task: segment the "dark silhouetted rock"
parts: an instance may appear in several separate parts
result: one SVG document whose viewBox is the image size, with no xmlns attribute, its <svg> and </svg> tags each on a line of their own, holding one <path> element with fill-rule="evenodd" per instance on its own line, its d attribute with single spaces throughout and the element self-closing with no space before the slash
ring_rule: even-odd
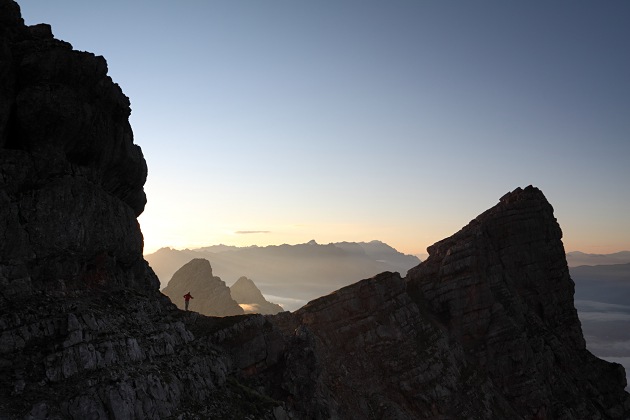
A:
<svg viewBox="0 0 630 420">
<path fill-rule="evenodd" d="M 266 300 L 260 291 L 256 286 L 254 282 L 246 277 L 240 277 L 230 288 L 230 292 L 233 299 L 244 309 L 246 313 L 255 313 L 272 315 L 283 311 L 282 306 L 270 302 Z"/>
<path fill-rule="evenodd" d="M 163 289 L 163 293 L 167 296 L 181 309 L 185 308 L 183 296 L 190 291 L 193 298 L 190 302 L 189 310 L 192 310 L 204 315 L 213 316 L 222 316 L 239 315 L 245 313 L 239 305 L 231 296 L 230 290 L 220 278 L 213 275 L 210 262 L 204 259 L 193 259 L 182 267 L 175 273 L 165 289 Z"/>
<path fill-rule="evenodd" d="M 0 273 L 5 295 L 44 290 L 62 290 L 78 287 L 122 286 L 143 289 L 155 287 L 157 280 L 142 257 L 143 240 L 136 218 L 143 210 L 146 200 L 143 189 L 147 168 L 140 148 L 134 144 L 128 117 L 130 113 L 129 100 L 108 76 L 105 59 L 89 53 L 74 51 L 70 44 L 54 39 L 49 25 L 24 26 L 16 3 L 1 1 L 0 52 L 0 148 L 0 253 L 3 257 Z"/>
<path fill-rule="evenodd" d="M 203 399 L 213 406 L 211 399 L 232 392 L 226 388 L 216 393 L 225 383 L 229 360 L 217 353 L 194 356 L 189 344 L 195 338 L 185 326 L 182 314 L 158 291 L 159 281 L 142 257 L 143 240 L 136 217 L 143 211 L 145 200 L 143 189 L 147 168 L 139 147 L 134 144 L 129 121 L 129 101 L 107 74 L 106 60 L 89 53 L 74 51 L 69 43 L 54 39 L 49 25 L 24 26 L 16 2 L 0 0 L 0 418 L 45 418 L 49 419 L 118 418 L 164 418 L 182 412 L 181 407 Z M 233 409 L 227 401 L 213 411 L 225 415 Z"/>
<path fill-rule="evenodd" d="M 408 288 L 418 305 L 427 309 L 447 330 L 451 338 L 463 347 L 468 359 L 484 371 L 517 413 L 526 418 L 595 418 L 603 410 L 607 415 L 616 416 L 628 409 L 627 394 L 622 391 L 625 386 L 625 375 L 621 366 L 600 360 L 587 351 L 573 300 L 574 284 L 570 278 L 561 237 L 562 232 L 554 217 L 552 208 L 540 190 L 530 186 L 505 195 L 496 206 L 480 215 L 458 233 L 429 247 L 429 259 L 408 273 Z"/>
</svg>

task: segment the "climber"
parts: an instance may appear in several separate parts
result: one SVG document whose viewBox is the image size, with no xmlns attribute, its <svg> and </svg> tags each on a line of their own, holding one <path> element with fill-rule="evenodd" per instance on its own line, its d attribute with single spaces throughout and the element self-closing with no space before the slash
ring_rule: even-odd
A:
<svg viewBox="0 0 630 420">
<path fill-rule="evenodd" d="M 194 298 L 192 296 L 189 291 L 188 293 L 183 296 L 185 301 L 185 310 L 188 311 L 189 304 L 189 300 Z"/>
</svg>

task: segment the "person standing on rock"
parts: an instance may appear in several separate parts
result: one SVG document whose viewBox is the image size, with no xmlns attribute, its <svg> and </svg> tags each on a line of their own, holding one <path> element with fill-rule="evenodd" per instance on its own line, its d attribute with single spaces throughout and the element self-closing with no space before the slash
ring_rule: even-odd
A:
<svg viewBox="0 0 630 420">
<path fill-rule="evenodd" d="M 183 296 L 185 301 L 185 310 L 188 311 L 189 303 L 190 299 L 194 299 L 190 293 L 189 291 L 188 293 Z"/>
</svg>

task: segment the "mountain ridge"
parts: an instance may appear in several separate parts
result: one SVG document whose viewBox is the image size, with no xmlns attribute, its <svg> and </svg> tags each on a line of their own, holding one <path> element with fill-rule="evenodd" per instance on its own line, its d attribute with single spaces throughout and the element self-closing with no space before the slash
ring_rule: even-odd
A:
<svg viewBox="0 0 630 420">
<path fill-rule="evenodd" d="M 583 265 L 598 265 L 621 264 L 630 263 L 630 251 L 624 251 L 608 254 L 598 254 L 586 253 L 579 251 L 573 251 L 571 252 L 567 252 L 566 256 L 569 267 L 575 267 Z"/>
</svg>

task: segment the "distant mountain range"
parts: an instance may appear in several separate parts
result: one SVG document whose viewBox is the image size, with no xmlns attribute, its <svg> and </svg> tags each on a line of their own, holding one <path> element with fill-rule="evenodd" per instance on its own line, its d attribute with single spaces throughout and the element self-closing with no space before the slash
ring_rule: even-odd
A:
<svg viewBox="0 0 630 420">
<path fill-rule="evenodd" d="M 590 254 L 576 251 L 566 253 L 567 263 L 569 267 L 575 267 L 583 265 L 602 265 L 621 264 L 630 263 L 630 251 L 625 251 L 609 254 Z"/>
<path fill-rule="evenodd" d="M 209 246 L 204 248 L 180 250 L 165 248 L 144 256 L 159 278 L 163 288 L 178 269 L 195 258 L 207 259 L 211 264 L 213 273 L 229 285 L 233 283 L 242 276 L 252 279 L 264 295 L 272 301 L 279 303 L 287 310 L 295 310 L 311 300 L 329 293 L 342 287 L 386 271 L 397 272 L 404 276 L 408 270 L 422 262 L 415 256 L 403 254 L 381 241 L 363 242 L 341 242 L 324 245 L 311 241 L 304 244 L 291 245 L 238 247 L 222 245 Z"/>
</svg>

